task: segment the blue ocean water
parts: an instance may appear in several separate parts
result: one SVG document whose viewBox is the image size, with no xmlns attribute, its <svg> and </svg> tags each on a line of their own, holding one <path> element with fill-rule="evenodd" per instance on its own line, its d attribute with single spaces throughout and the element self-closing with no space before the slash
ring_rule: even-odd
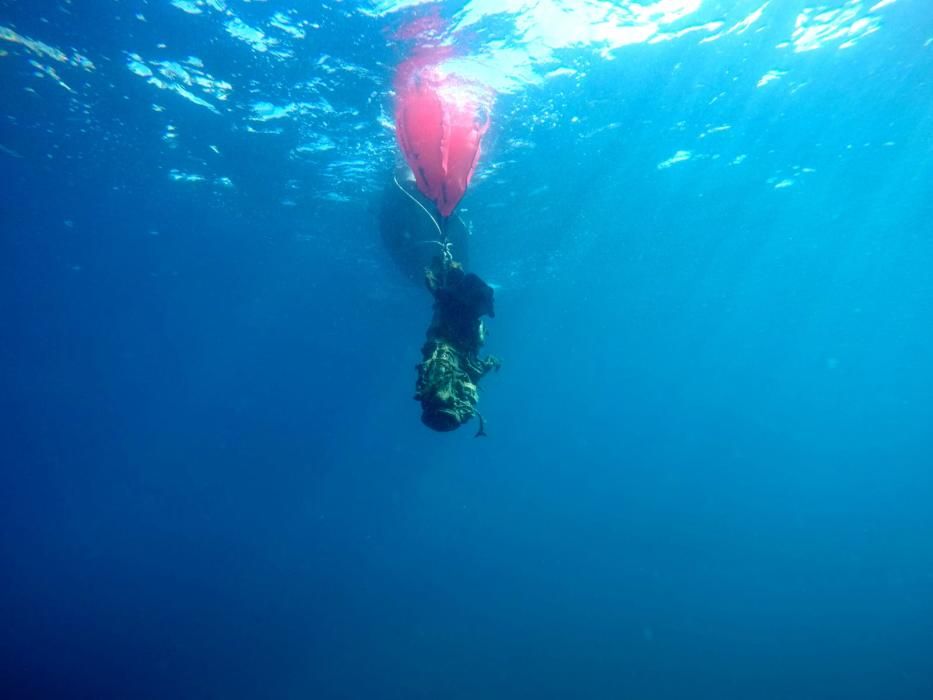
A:
<svg viewBox="0 0 933 700">
<path fill-rule="evenodd" d="M 0 412 L 0 694 L 6 698 L 310 698 L 323 699 L 628 698 L 922 700 L 933 694 L 933 16 L 923 0 L 842 1 L 562 0 L 311 2 L 275 0 L 0 0 Z M 432 299 L 398 270 L 377 233 L 380 204 L 400 160 L 393 133 L 392 72 L 413 48 L 398 33 L 408 22 L 440 18 L 460 71 L 497 92 L 482 159 L 460 212 L 470 228 L 470 267 L 497 288 L 487 347 L 504 365 L 480 384 L 488 437 L 474 440 L 475 422 L 450 435 L 428 431 L 411 396 Z"/>
</svg>

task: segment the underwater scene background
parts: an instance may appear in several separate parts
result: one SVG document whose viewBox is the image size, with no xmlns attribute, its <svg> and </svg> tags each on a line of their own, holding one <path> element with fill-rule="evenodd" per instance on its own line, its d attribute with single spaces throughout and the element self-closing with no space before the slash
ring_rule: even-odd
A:
<svg viewBox="0 0 933 700">
<path fill-rule="evenodd" d="M 6 698 L 490 698 L 917 699 L 933 698 L 933 88 L 933 11 L 924 0 L 737 1 L 473 0 L 469 2 L 244 0 L 0 0 L 0 456 L 0 694 Z M 393 131 L 392 74 L 411 49 L 409 26 L 427 19 L 442 24 L 436 39 L 456 49 L 453 69 L 495 91 L 483 154 L 459 213 L 469 229 L 469 267 L 497 290 L 486 348 L 504 361 L 479 387 L 488 438 L 473 439 L 475 422 L 448 435 L 425 429 L 411 395 L 432 299 L 398 269 L 379 236 L 377 218 L 400 159 Z"/>
</svg>

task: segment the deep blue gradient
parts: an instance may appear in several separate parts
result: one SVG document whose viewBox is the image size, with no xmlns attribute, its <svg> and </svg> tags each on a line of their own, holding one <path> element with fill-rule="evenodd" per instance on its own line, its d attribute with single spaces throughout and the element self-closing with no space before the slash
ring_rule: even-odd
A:
<svg viewBox="0 0 933 700">
<path fill-rule="evenodd" d="M 620 48 L 609 61 L 575 48 L 559 55 L 584 76 L 559 88 L 560 78 L 500 97 L 483 170 L 464 204 L 473 228 L 472 266 L 500 288 L 488 346 L 505 364 L 480 387 L 489 438 L 433 433 L 420 425 L 413 370 L 430 316 L 430 295 L 407 284 L 379 243 L 374 214 L 394 161 L 392 134 L 377 121 L 391 110 L 391 68 L 404 52 L 383 34 L 401 20 L 331 5 L 294 4 L 323 27 L 286 61 L 255 54 L 167 2 L 27 3 L 6 0 L 0 24 L 95 62 L 87 74 L 4 41 L 0 61 L 0 312 L 0 697 L 17 698 L 609 699 L 924 700 L 933 697 L 933 50 L 928 8 L 905 0 L 885 9 L 885 24 L 851 48 L 775 54 L 804 3 L 769 8 L 758 31 L 704 45 L 699 36 Z M 128 51 L 154 57 L 160 41 L 234 83 L 231 106 L 216 113 L 147 84 L 126 68 Z M 316 126 L 314 113 L 273 122 L 283 133 L 252 133 L 246 98 L 275 101 L 312 73 L 324 53 L 363 67 L 326 93 L 338 113 Z M 329 161 L 301 161 L 289 155 L 310 133 L 334 140 L 320 158 L 362 157 L 359 182 Z M 230 3 L 246 19 L 261 20 L 288 3 Z M 52 65 L 74 93 L 35 75 L 28 58 Z M 204 182 L 175 182 L 172 169 L 203 174 Z M 757 81 L 772 68 L 787 74 L 760 88 Z M 680 149 L 691 157 L 658 167 Z M 711 18 L 733 12 L 712 2 Z"/>
</svg>

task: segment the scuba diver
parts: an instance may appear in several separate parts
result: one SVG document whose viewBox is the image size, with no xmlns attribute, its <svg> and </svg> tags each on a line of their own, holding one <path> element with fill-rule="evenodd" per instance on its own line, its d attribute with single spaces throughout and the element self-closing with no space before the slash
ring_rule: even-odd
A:
<svg viewBox="0 0 933 700">
<path fill-rule="evenodd" d="M 400 168 L 397 176 L 389 179 L 383 190 L 377 212 L 379 233 L 384 247 L 401 273 L 414 284 L 421 286 L 424 282 L 425 271 L 439 251 L 439 233 L 434 218 L 426 211 L 431 202 L 424 199 L 416 187 L 413 179 L 406 180 Z M 447 233 L 451 248 L 456 251 L 458 261 L 465 266 L 469 266 L 469 230 L 460 215 L 455 213 L 448 220 Z"/>
</svg>

